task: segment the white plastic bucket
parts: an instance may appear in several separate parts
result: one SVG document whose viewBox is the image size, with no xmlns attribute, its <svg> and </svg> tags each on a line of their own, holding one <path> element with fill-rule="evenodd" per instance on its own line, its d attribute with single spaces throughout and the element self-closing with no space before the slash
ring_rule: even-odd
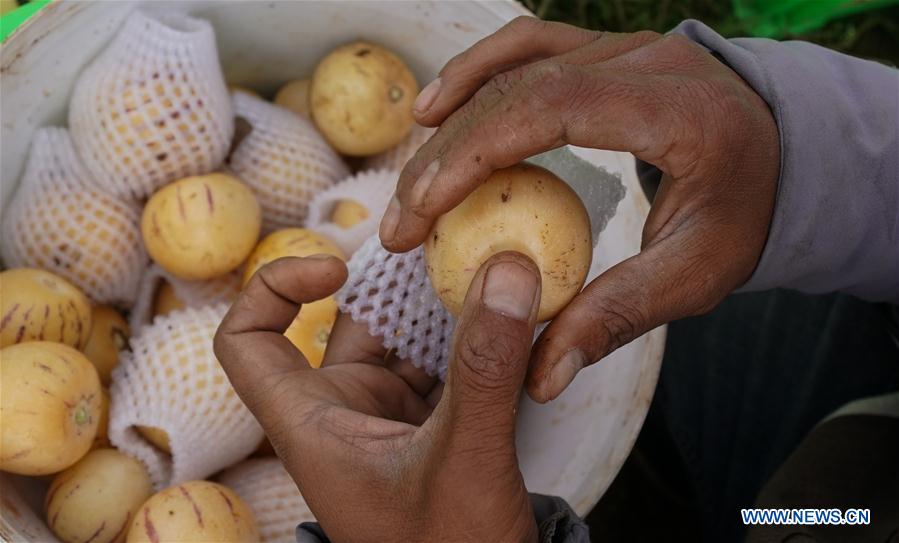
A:
<svg viewBox="0 0 899 543">
<path fill-rule="evenodd" d="M 421 84 L 430 81 L 449 58 L 517 16 L 528 13 L 516 2 L 321 2 L 187 1 L 183 2 L 147 2 L 166 9 L 188 11 L 211 21 L 216 29 L 220 57 L 228 83 L 270 92 L 287 80 L 309 75 L 316 61 L 334 46 L 363 36 L 397 51 L 410 65 Z M 564 497 L 579 514 L 586 514 L 600 498 L 620 468 L 633 445 L 651 400 L 664 348 L 665 327 L 650 332 L 579 375 L 571 387 L 557 400 L 543 407 L 525 400 L 519 415 L 519 459 L 529 490 Z M 18 29 L 0 49 L 0 202 L 5 207 L 19 180 L 34 129 L 49 125 L 64 125 L 69 97 L 76 76 L 113 35 L 129 12 L 145 2 L 85 2 L 57 0 Z M 649 208 L 636 179 L 632 157 L 626 154 L 573 148 L 577 155 L 620 176 L 628 193 L 600 237 L 590 278 L 639 250 L 642 225 Z M 42 521 L 41 502 L 44 483 L 2 473 L 0 483 L 0 538 L 9 541 L 56 541 Z"/>
</svg>

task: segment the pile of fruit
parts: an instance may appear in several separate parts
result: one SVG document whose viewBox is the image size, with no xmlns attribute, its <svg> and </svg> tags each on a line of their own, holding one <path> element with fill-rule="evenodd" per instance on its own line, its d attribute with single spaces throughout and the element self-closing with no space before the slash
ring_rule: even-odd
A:
<svg viewBox="0 0 899 543">
<path fill-rule="evenodd" d="M 201 19 L 133 13 L 109 46 L 82 72 L 71 98 L 68 128 L 45 128 L 35 134 L 27 167 L 16 194 L 4 211 L 0 369 L 0 470 L 49 482 L 45 500 L 46 523 L 61 541 L 292 541 L 295 524 L 312 518 L 293 482 L 267 445 L 261 429 L 237 397 L 212 353 L 212 336 L 228 305 L 257 269 L 275 258 L 326 253 L 347 259 L 365 238 L 372 236 L 403 164 L 432 133 L 414 125 L 411 108 L 419 86 L 401 58 L 376 44 L 357 42 L 337 48 L 320 61 L 309 79 L 286 83 L 270 103 L 251 91 L 227 86 L 219 67 L 212 27 Z M 304 306 L 285 335 L 318 367 L 338 308 L 333 297 Z M 328 198 L 329 191 L 356 198 Z"/>
<path fill-rule="evenodd" d="M 110 44 L 81 72 L 71 97 L 67 128 L 49 127 L 35 132 L 28 163 L 14 198 L 4 209 L 0 313 L 0 470 L 50 483 L 45 496 L 46 524 L 62 542 L 179 541 L 293 541 L 295 524 L 312 518 L 298 490 L 271 449 L 257 421 L 238 398 L 212 351 L 213 335 L 236 294 L 263 265 L 278 258 L 326 253 L 346 260 L 374 234 L 404 164 L 434 131 L 414 125 L 412 107 L 419 86 L 403 60 L 378 45 L 359 41 L 336 48 L 320 61 L 309 79 L 287 82 L 270 103 L 249 90 L 228 86 L 221 73 L 211 24 L 188 16 L 155 15 L 133 12 Z M 551 319 L 581 289 L 592 258 L 589 219 L 580 198 L 560 179 L 542 168 L 522 164 L 494 172 L 467 200 L 438 220 L 423 249 L 430 284 L 420 297 L 437 296 L 457 316 L 475 271 L 494 253 L 511 249 L 529 255 L 542 271 L 541 321 Z M 338 307 L 335 297 L 305 305 L 285 333 L 314 368 L 320 366 Z M 385 345 L 403 331 L 399 328 L 383 334 Z M 367 314 L 381 324 L 383 315 Z"/>
</svg>

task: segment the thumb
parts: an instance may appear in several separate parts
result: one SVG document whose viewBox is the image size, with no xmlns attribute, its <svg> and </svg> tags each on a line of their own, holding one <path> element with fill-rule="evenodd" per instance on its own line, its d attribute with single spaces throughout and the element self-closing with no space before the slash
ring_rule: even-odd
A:
<svg viewBox="0 0 899 543">
<path fill-rule="evenodd" d="M 732 290 L 748 278 L 746 269 L 753 269 L 738 253 L 728 249 L 728 239 L 739 239 L 739 232 L 727 232 L 727 227 L 719 225 L 697 226 L 702 220 L 693 218 L 690 228 L 679 229 L 660 241 L 651 243 L 640 253 L 612 267 L 593 281 L 565 307 L 541 334 L 533 348 L 527 385 L 530 396 L 541 403 L 555 399 L 570 383 L 580 370 L 658 326 L 677 319 L 707 313 Z M 726 236 L 717 236 L 716 232 L 726 232 Z"/>
<path fill-rule="evenodd" d="M 512 449 L 514 442 L 515 415 L 527 368 L 541 292 L 540 274 L 536 264 L 524 255 L 512 252 L 505 252 L 493 256 L 482 265 L 472 281 L 455 331 L 445 389 L 442 398 L 430 420 L 436 425 L 432 430 L 461 450 L 474 451 Z"/>
</svg>

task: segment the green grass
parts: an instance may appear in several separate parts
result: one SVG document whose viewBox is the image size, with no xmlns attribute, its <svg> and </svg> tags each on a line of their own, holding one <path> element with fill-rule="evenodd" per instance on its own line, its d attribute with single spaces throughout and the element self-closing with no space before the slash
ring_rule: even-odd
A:
<svg viewBox="0 0 899 543">
<path fill-rule="evenodd" d="M 664 33 L 686 18 L 699 19 L 726 37 L 751 36 L 751 31 L 733 13 L 732 0 L 519 0 L 541 18 L 564 22 L 587 28 L 623 32 L 630 32 L 647 29 Z M 784 36 L 780 39 L 801 39 L 853 55 L 879 61 L 894 66 L 899 66 L 899 0 L 893 0 L 897 2 L 892 7 L 877 9 L 831 21 L 818 30 L 798 35 Z M 15 0 L 19 5 L 26 4 L 29 0 Z"/>
<path fill-rule="evenodd" d="M 699 19 L 726 37 L 749 36 L 749 30 L 734 16 L 731 0 L 522 0 L 523 4 L 544 19 L 564 22 L 587 28 L 623 32 L 630 32 L 646 29 L 665 32 L 684 19 L 691 18 Z M 820 29 L 801 35 L 785 36 L 781 39 L 799 39 L 809 41 L 853 55 L 880 61 L 895 66 L 899 65 L 899 5 L 886 8 L 877 9 L 831 21 Z"/>
</svg>

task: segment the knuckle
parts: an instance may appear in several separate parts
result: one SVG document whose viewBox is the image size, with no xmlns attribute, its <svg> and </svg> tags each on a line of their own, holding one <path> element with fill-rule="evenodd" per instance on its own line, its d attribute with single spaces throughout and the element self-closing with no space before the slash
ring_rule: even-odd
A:
<svg viewBox="0 0 899 543">
<path fill-rule="evenodd" d="M 477 44 L 451 58 L 443 67 L 438 74 L 445 80 L 455 80 L 459 82 L 466 82 L 471 80 L 479 75 L 481 67 L 481 62 L 478 62 L 479 55 L 482 45 Z"/>
<path fill-rule="evenodd" d="M 547 61 L 539 64 L 529 70 L 523 81 L 523 88 L 533 102 L 532 106 L 537 109 L 549 109 L 558 113 L 562 113 L 569 108 L 573 100 L 581 91 L 583 77 L 581 72 L 576 66 L 552 61 Z"/>
<path fill-rule="evenodd" d="M 505 28 L 513 33 L 519 34 L 529 34 L 539 29 L 541 23 L 543 22 L 532 16 L 521 15 L 515 18 L 508 23 Z"/>
<path fill-rule="evenodd" d="M 689 39 L 682 35 L 678 34 L 670 34 L 657 38 L 664 49 L 671 51 L 683 53 L 691 53 L 697 50 L 697 46 Z"/>
<path fill-rule="evenodd" d="M 713 310 L 726 296 L 730 289 L 724 287 L 713 281 L 704 281 L 694 284 L 692 291 L 687 297 L 689 301 L 685 303 L 684 312 L 686 316 L 698 316 L 706 314 Z"/>
<path fill-rule="evenodd" d="M 504 95 L 509 92 L 522 81 L 523 71 L 519 69 L 516 69 L 499 73 L 490 78 L 485 86 L 482 93 L 477 94 Z"/>
<path fill-rule="evenodd" d="M 446 63 L 441 70 L 439 75 L 446 80 L 462 70 L 460 69 L 467 64 L 467 61 L 469 54 L 467 50 L 456 55 L 446 62 Z"/>
<path fill-rule="evenodd" d="M 507 332 L 498 332 L 494 331 L 489 334 L 483 331 L 473 331 L 462 336 L 457 346 L 455 355 L 457 362 L 474 381 L 486 385 L 495 384 L 500 387 L 515 374 L 515 369 L 522 359 L 524 355 L 520 340 Z"/>
<path fill-rule="evenodd" d="M 683 72 L 691 69 L 695 70 L 715 62 L 711 55 L 706 54 L 704 50 L 687 38 L 676 34 L 661 36 L 657 35 L 638 38 L 640 42 L 640 46 L 633 56 L 639 59 L 641 64 L 652 72 Z"/>
<path fill-rule="evenodd" d="M 559 62 L 551 61 L 547 61 L 539 64 L 529 71 L 525 82 L 528 88 L 534 91 L 548 100 L 552 100 L 560 90 L 564 91 L 568 91 L 577 72 L 570 66 Z"/>
<path fill-rule="evenodd" d="M 694 251 L 684 251 L 680 256 L 681 262 L 677 271 L 679 281 L 671 291 L 676 293 L 678 317 L 695 316 L 707 313 L 716 307 L 735 286 L 730 268 L 735 258 L 739 259 L 737 253 L 727 251 L 727 258 L 722 258 L 718 253 L 722 246 L 721 240 L 716 237 L 701 236 Z M 722 232 L 727 230 L 726 221 L 730 221 L 729 215 L 717 230 Z"/>
<path fill-rule="evenodd" d="M 606 353 L 611 352 L 630 342 L 642 333 L 647 319 L 643 312 L 633 306 L 615 302 L 608 302 L 600 315 L 598 322 L 600 329 L 606 340 Z"/>
<path fill-rule="evenodd" d="M 747 95 L 738 82 L 730 81 L 725 78 L 712 77 L 696 80 L 692 86 L 691 100 L 699 106 L 685 115 L 691 120 L 689 129 L 693 134 L 697 149 L 701 150 L 703 155 L 717 156 L 723 158 L 739 152 L 746 140 L 746 134 L 751 133 L 755 126 L 752 112 L 747 110 Z"/>
<path fill-rule="evenodd" d="M 640 43 L 647 43 L 658 40 L 663 38 L 664 36 L 658 32 L 650 30 L 642 30 L 634 33 L 633 35 L 636 41 Z"/>
</svg>

